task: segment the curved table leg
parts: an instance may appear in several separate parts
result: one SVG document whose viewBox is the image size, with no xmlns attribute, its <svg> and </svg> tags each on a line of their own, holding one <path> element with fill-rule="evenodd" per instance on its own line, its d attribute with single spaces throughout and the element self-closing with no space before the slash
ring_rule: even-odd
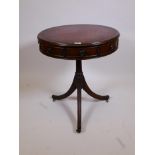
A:
<svg viewBox="0 0 155 155">
<path fill-rule="evenodd" d="M 106 100 L 104 101 L 108 102 L 110 97 L 109 96 L 109 95 L 102 96 L 95 93 L 90 89 L 85 80 L 83 82 L 83 88 L 87 94 L 88 94 L 92 97 L 96 99 L 102 100 Z"/>
<path fill-rule="evenodd" d="M 79 133 L 81 132 L 81 114 L 82 116 L 81 109 L 81 93 L 82 89 L 89 95 L 94 98 L 100 100 L 106 100 L 104 101 L 108 102 L 110 97 L 109 96 L 109 95 L 102 96 L 95 93 L 91 90 L 87 84 L 82 71 L 82 67 L 81 60 L 77 60 L 76 63 L 76 71 L 72 84 L 67 92 L 63 94 L 58 96 L 56 95 L 52 95 L 53 101 L 56 100 L 60 100 L 65 98 L 71 95 L 75 90 L 76 88 L 77 90 L 77 128 L 76 132 Z"/>
<path fill-rule="evenodd" d="M 58 96 L 56 95 L 52 95 L 53 101 L 56 100 L 60 100 L 65 98 L 69 96 L 75 91 L 76 87 L 74 83 L 74 81 L 71 86 L 67 92 L 63 94 Z"/>
<path fill-rule="evenodd" d="M 79 134 L 81 131 L 81 87 L 77 87 L 77 130 L 76 130 Z"/>
</svg>

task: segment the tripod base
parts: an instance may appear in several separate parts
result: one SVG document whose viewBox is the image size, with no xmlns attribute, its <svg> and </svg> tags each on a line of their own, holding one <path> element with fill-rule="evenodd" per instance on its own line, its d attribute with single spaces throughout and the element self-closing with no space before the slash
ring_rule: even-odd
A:
<svg viewBox="0 0 155 155">
<path fill-rule="evenodd" d="M 77 89 L 77 129 L 77 133 L 80 133 L 81 131 L 81 91 L 82 89 L 88 94 L 94 98 L 100 100 L 106 100 L 104 101 L 108 102 L 110 97 L 109 96 L 109 95 L 102 96 L 95 93 L 91 90 L 87 84 L 82 71 L 82 65 L 81 60 L 76 60 L 76 71 L 72 84 L 67 92 L 63 94 L 58 96 L 56 95 L 52 95 L 53 101 L 58 100 L 64 99 L 65 98 L 69 96 Z"/>
</svg>

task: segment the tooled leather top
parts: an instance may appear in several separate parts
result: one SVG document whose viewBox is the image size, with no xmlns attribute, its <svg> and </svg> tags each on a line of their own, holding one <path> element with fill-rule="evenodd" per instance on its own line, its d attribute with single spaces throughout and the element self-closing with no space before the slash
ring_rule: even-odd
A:
<svg viewBox="0 0 155 155">
<path fill-rule="evenodd" d="M 53 44 L 61 46 L 87 46 L 104 44 L 106 41 L 119 37 L 119 32 L 115 29 L 110 27 L 98 25 L 82 24 L 78 24 L 74 25 L 66 25 L 55 27 L 50 28 L 43 31 L 38 34 L 38 40 L 42 41 L 46 41 Z"/>
</svg>

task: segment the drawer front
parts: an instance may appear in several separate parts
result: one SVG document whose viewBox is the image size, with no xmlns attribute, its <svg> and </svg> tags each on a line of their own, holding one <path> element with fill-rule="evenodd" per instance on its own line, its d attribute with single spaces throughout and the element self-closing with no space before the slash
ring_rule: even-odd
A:
<svg viewBox="0 0 155 155">
<path fill-rule="evenodd" d="M 49 43 L 43 42 L 39 42 L 40 51 L 44 54 L 48 56 L 58 58 L 65 59 L 69 59 L 73 60 L 74 59 L 78 59 L 82 60 L 92 58 L 104 56 L 108 55 L 112 53 L 117 50 L 118 46 L 118 38 L 117 38 L 100 45 L 88 47 L 66 47 L 56 46 Z"/>
</svg>

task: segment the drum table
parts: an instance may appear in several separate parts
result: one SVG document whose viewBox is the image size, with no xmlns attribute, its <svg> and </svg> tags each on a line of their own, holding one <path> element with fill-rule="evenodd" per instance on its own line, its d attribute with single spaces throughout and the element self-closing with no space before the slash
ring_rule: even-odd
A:
<svg viewBox="0 0 155 155">
<path fill-rule="evenodd" d="M 109 95 L 102 96 L 95 93 L 91 90 L 87 84 L 84 76 L 82 70 L 82 60 L 84 60 L 106 56 L 112 53 L 117 50 L 118 46 L 119 32 L 115 29 L 106 26 L 96 25 L 83 24 L 80 24 L 76 25 L 67 25 L 50 28 L 43 31 L 38 34 L 38 40 L 40 51 L 47 56 L 61 59 L 72 60 L 76 60 L 76 70 L 74 78 L 72 84 L 67 92 L 63 94 L 58 96 L 56 95 L 52 95 L 53 101 L 56 100 L 60 100 L 65 98 L 72 94 L 77 88 L 77 130 L 76 130 L 79 134 L 81 131 L 81 93 L 82 89 L 88 94 L 94 98 L 97 99 L 102 100 L 109 101 Z"/>
</svg>

